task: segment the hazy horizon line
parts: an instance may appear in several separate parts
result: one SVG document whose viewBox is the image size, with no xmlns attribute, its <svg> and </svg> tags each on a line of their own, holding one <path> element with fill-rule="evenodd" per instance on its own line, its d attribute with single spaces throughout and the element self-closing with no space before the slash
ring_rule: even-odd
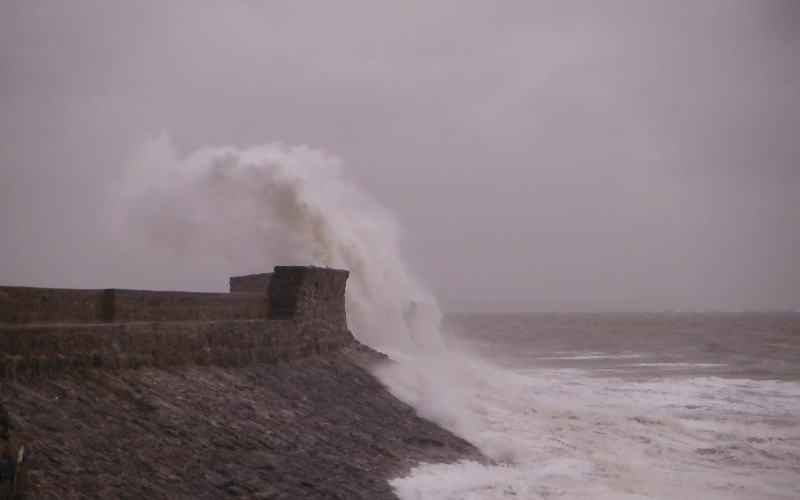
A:
<svg viewBox="0 0 800 500">
<path fill-rule="evenodd" d="M 557 313 L 573 314 L 584 313 L 605 313 L 702 314 L 729 313 L 800 313 L 800 307 L 783 309 L 764 308 L 718 309 L 714 308 L 702 309 L 686 307 L 677 307 L 671 308 L 661 307 L 650 304 L 619 302 L 570 302 L 550 301 L 546 302 L 526 301 L 464 299 L 445 298 L 440 300 L 439 304 L 443 314 L 524 314 Z"/>
</svg>

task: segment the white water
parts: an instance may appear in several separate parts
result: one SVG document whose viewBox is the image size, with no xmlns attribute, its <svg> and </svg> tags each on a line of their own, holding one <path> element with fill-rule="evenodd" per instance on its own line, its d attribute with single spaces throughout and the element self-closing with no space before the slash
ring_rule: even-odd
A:
<svg viewBox="0 0 800 500">
<path fill-rule="evenodd" d="M 434 297 L 410 275 L 398 251 L 399 228 L 392 216 L 342 177 L 340 160 L 305 147 L 289 148 L 275 143 L 242 150 L 231 147 L 203 149 L 178 159 L 166 135 L 146 145 L 131 163 L 120 181 L 110 188 L 112 227 L 121 235 L 132 234 L 184 252 L 205 251 L 235 260 L 244 248 L 253 248 L 268 261 L 284 264 L 311 264 L 349 269 L 347 308 L 351 328 L 359 340 L 390 355 L 394 361 L 376 372 L 396 396 L 416 407 L 420 414 L 465 437 L 502 464 L 419 465 L 409 476 L 391 481 L 401 499 L 556 498 L 628 499 L 641 498 L 685 499 L 690 498 L 797 498 L 800 463 L 800 423 L 800 388 L 796 382 L 735 381 L 710 378 L 666 380 L 646 383 L 596 377 L 576 370 L 513 370 L 496 368 L 444 348 L 439 327 L 441 316 Z"/>
<path fill-rule="evenodd" d="M 420 465 L 408 477 L 395 479 L 392 484 L 401 499 L 561 498 L 566 499 L 692 499 L 796 499 L 800 486 L 800 384 L 793 382 L 763 381 L 710 378 L 667 379 L 645 382 L 596 377 L 579 370 L 527 370 L 487 369 L 484 381 L 475 388 L 472 409 L 480 416 L 482 432 L 500 434 L 517 445 L 511 462 L 490 467 L 469 462 L 452 465 Z"/>
</svg>

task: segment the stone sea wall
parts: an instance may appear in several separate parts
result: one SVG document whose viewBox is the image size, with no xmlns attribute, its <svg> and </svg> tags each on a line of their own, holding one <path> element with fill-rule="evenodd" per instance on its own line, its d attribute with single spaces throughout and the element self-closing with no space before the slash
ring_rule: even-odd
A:
<svg viewBox="0 0 800 500">
<path fill-rule="evenodd" d="M 314 323 L 291 319 L 285 321 L 263 320 L 216 321 L 204 322 L 150 322 L 98 325 L 45 325 L 4 327 L 0 333 L 0 378 L 6 380 L 28 376 L 44 376 L 79 369 L 134 369 L 144 367 L 163 367 L 186 364 L 238 367 L 254 363 L 272 363 L 292 361 L 311 355 L 329 352 L 351 344 L 354 338 L 345 330 L 324 330 Z"/>
<path fill-rule="evenodd" d="M 0 287 L 0 379 L 11 379 L 21 376 L 43 376 L 76 369 L 123 369 L 191 364 L 233 367 L 259 362 L 270 363 L 289 361 L 338 349 L 352 343 L 354 339 L 347 329 L 344 299 L 348 271 L 306 266 L 277 266 L 274 273 L 231 278 L 231 290 L 248 290 L 225 293 L 164 292 L 114 289 L 82 290 L 19 287 Z"/>
<path fill-rule="evenodd" d="M 0 287 L 0 324 L 71 324 L 121 323 L 147 321 L 214 321 L 240 319 L 266 319 L 268 310 L 265 291 L 261 293 L 218 293 L 172 292 L 114 289 L 84 290 L 23 287 Z"/>
<path fill-rule="evenodd" d="M 28 471 L 26 500 L 101 499 L 147 500 L 152 499 L 213 499 L 234 498 L 284 500 L 308 499 L 397 500 L 386 480 L 407 474 L 418 462 L 436 463 L 483 459 L 472 446 L 429 421 L 419 418 L 414 410 L 391 395 L 365 367 L 382 361 L 380 356 L 357 344 L 329 354 L 307 357 L 290 363 L 254 364 L 241 368 L 189 365 L 131 370 L 91 370 L 3 382 L 0 395 L 10 414 L 15 433 L 25 446 L 23 465 Z M 18 448 L 10 448 L 9 457 L 18 457 Z"/>
<path fill-rule="evenodd" d="M 472 445 L 418 416 L 412 408 L 396 399 L 368 370 L 373 365 L 387 362 L 384 356 L 356 342 L 347 328 L 344 299 L 347 271 L 308 267 L 275 267 L 275 272 L 231 278 L 231 294 L 206 294 L 120 290 L 65 290 L 0 286 L 0 500 L 43 500 L 113 498 L 136 500 L 154 498 L 213 499 L 231 496 L 254 499 L 396 499 L 387 480 L 407 473 L 416 463 L 485 459 Z"/>
<path fill-rule="evenodd" d="M 82 290 L 0 286 L 0 378 L 5 384 L 63 374 L 193 365 L 232 368 L 256 364 L 274 364 L 337 351 L 354 343 L 354 338 L 347 328 L 344 299 L 348 271 L 314 267 L 280 266 L 273 273 L 231 278 L 231 293 L 166 292 L 116 289 Z M 5 406 L 0 400 L 0 500 L 21 498 L 27 481 L 27 463 L 24 444 L 13 429 Z"/>
</svg>

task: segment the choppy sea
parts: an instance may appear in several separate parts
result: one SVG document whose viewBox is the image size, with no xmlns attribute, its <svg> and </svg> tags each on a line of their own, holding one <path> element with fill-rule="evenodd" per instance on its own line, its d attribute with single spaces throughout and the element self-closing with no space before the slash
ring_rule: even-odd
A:
<svg viewBox="0 0 800 500">
<path fill-rule="evenodd" d="M 495 463 L 420 464 L 408 476 L 391 481 L 400 499 L 776 499 L 797 500 L 800 496 L 800 313 L 659 313 L 547 314 L 466 314 L 446 316 L 443 327 L 449 344 L 474 353 L 489 365 L 467 400 L 483 433 L 510 444 L 516 450 L 512 459 Z"/>
</svg>

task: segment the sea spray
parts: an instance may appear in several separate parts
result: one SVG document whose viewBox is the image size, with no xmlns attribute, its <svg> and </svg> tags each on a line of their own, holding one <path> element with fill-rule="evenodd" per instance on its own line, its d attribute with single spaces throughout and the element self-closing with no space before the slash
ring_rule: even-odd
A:
<svg viewBox="0 0 800 500">
<path fill-rule="evenodd" d="M 465 437 L 475 434 L 463 401 L 462 386 L 469 374 L 467 362 L 445 348 L 440 331 L 441 313 L 432 293 L 411 275 L 399 252 L 400 228 L 393 216 L 342 176 L 342 160 L 306 146 L 289 147 L 276 143 L 241 149 L 233 147 L 206 147 L 180 159 L 166 133 L 142 146 L 133 157 L 119 181 L 110 187 L 111 228 L 121 237 L 141 238 L 184 254 L 215 254 L 234 261 L 253 248 L 265 264 L 310 264 L 350 270 L 346 298 L 349 327 L 360 341 L 389 355 L 393 362 L 376 370 L 377 375 L 399 398 L 415 407 L 421 415 Z"/>
<path fill-rule="evenodd" d="M 209 262 L 257 262 L 258 270 L 276 264 L 312 264 L 350 269 L 346 298 L 350 327 L 359 340 L 390 355 L 393 362 L 377 369 L 376 374 L 401 399 L 413 405 L 421 415 L 463 436 L 503 463 L 418 464 L 408 476 L 390 482 L 401 499 L 541 498 L 630 500 L 646 498 L 775 499 L 797 498 L 798 383 L 694 378 L 642 381 L 602 377 L 601 371 L 534 368 L 515 370 L 489 367 L 447 348 L 440 332 L 441 313 L 432 294 L 409 274 L 397 248 L 401 232 L 393 216 L 343 178 L 341 160 L 310 148 L 270 144 L 241 150 L 233 147 L 205 148 L 179 159 L 166 134 L 142 147 L 109 194 L 112 229 L 129 243 L 146 239 L 185 257 L 202 253 L 216 256 Z M 639 358 L 624 341 L 616 353 L 576 352 L 572 344 L 579 335 L 598 333 L 580 322 L 571 325 L 565 347 L 541 358 L 544 363 L 556 358 L 591 363 L 603 356 L 626 363 Z M 499 330 L 514 341 L 513 352 L 525 360 L 543 347 L 535 340 L 535 327 L 518 332 L 504 324 Z M 613 329 L 615 335 L 633 332 L 640 347 L 641 329 Z M 499 328 L 478 324 L 479 338 Z"/>
</svg>

